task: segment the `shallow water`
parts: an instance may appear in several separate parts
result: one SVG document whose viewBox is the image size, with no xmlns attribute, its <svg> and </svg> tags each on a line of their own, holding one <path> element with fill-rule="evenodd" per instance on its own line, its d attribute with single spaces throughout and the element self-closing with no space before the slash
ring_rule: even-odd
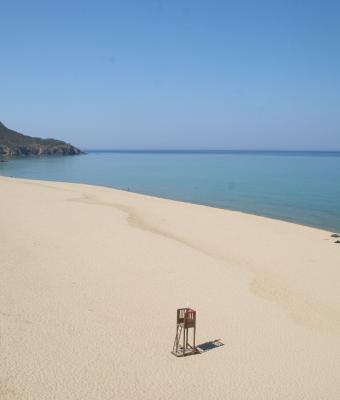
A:
<svg viewBox="0 0 340 400">
<path fill-rule="evenodd" d="M 27 157 L 12 159 L 7 163 L 0 163 L 0 175 L 25 178 L 86 183 L 107 186 L 168 198 L 258 214 L 340 232 L 340 152 L 253 152 L 231 151 L 212 152 L 130 151 L 106 152 L 90 151 L 87 155 L 62 157 Z"/>
</svg>

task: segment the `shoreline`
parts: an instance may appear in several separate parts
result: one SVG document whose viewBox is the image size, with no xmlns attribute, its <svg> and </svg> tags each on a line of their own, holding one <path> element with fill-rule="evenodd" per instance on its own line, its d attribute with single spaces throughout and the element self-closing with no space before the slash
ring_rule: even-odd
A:
<svg viewBox="0 0 340 400">
<path fill-rule="evenodd" d="M 318 399 L 338 400 L 340 393 L 340 301 L 338 286 L 340 275 L 340 247 L 333 244 L 328 231 L 264 217 L 93 185 L 21 179 L 0 176 L 0 217 L 2 228 L 0 235 L 0 325 L 1 329 L 0 398 L 6 400 L 18 398 L 81 400 L 142 399 L 154 398 L 188 400 L 200 398 L 220 398 L 252 400 Z M 188 305 L 197 310 L 197 343 L 202 344 L 219 339 L 223 345 L 195 356 L 176 358 L 170 353 L 174 339 L 176 309 Z"/>
<path fill-rule="evenodd" d="M 99 185 L 87 183 L 53 180 L 44 180 L 32 178 L 24 178 L 12 176 L 0 175 L 0 179 L 5 178 L 16 180 L 33 181 L 50 183 L 77 185 L 82 185 L 97 188 L 95 187 L 102 188 L 111 189 L 115 191 L 119 191 L 147 197 L 161 199 L 166 201 L 170 201 L 187 204 L 199 206 L 207 207 L 219 210 L 224 210 L 228 212 L 233 212 L 253 216 L 267 219 L 277 221 L 279 221 L 304 227 L 319 230 L 326 232 L 329 232 L 330 236 L 333 233 L 340 233 L 340 230 L 332 230 L 327 227 L 320 225 L 310 225 L 297 222 L 292 219 L 281 217 L 269 216 L 264 214 L 260 214 L 255 212 L 251 212 L 243 211 L 238 209 L 219 207 L 212 204 L 208 204 L 196 202 L 182 200 L 173 198 L 169 198 L 154 194 L 150 194 L 142 192 L 137 192 L 126 189 L 118 188 L 112 186 L 106 185 Z"/>
</svg>

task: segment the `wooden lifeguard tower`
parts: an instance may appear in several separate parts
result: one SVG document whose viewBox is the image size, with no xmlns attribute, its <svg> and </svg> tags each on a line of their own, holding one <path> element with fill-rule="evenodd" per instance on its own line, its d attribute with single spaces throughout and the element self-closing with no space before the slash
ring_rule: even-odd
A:
<svg viewBox="0 0 340 400">
<path fill-rule="evenodd" d="M 188 308 L 181 308 L 177 310 L 176 333 L 172 354 L 178 357 L 197 353 L 197 349 L 195 344 L 196 332 L 196 311 L 192 309 Z M 189 343 L 189 328 L 192 333 L 192 339 L 191 343 Z"/>
</svg>

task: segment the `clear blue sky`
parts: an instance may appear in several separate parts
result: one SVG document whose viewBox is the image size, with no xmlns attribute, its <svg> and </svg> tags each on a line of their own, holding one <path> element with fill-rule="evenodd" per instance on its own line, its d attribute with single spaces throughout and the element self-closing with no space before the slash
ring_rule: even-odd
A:
<svg viewBox="0 0 340 400">
<path fill-rule="evenodd" d="M 249 1 L 154 0 L 88 1 L 13 1 L 1 1 L 0 48 L 0 120 L 13 129 L 36 136 L 61 138 L 83 148 L 188 148 L 265 149 L 340 149 L 340 1 L 287 0 Z"/>
</svg>

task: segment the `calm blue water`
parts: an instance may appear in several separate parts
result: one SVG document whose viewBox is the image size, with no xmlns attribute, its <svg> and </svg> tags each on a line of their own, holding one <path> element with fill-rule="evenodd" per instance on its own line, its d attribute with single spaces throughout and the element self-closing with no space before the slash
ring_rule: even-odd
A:
<svg viewBox="0 0 340 400">
<path fill-rule="evenodd" d="M 340 152 L 166 152 L 90 152 L 86 155 L 63 157 L 39 157 L 19 158 L 6 163 L 0 163 L 0 175 L 35 179 L 77 182 L 108 186 L 168 198 L 237 210 L 278 218 L 335 231 L 340 231 Z"/>
</svg>

